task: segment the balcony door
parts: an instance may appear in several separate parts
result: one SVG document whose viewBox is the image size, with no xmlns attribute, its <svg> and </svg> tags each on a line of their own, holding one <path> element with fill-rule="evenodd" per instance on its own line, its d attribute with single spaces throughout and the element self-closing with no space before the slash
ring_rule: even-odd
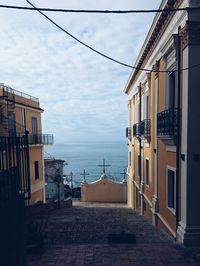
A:
<svg viewBox="0 0 200 266">
<path fill-rule="evenodd" d="M 32 122 L 32 136 L 33 144 L 37 144 L 38 142 L 38 133 L 37 118 L 36 117 L 32 117 L 31 124 Z"/>
<path fill-rule="evenodd" d="M 171 72 L 173 73 L 170 73 L 169 77 L 169 81 L 168 96 L 168 108 L 170 109 L 174 109 L 175 107 L 176 90 L 175 77 L 176 79 L 175 75 L 175 72 Z"/>
</svg>

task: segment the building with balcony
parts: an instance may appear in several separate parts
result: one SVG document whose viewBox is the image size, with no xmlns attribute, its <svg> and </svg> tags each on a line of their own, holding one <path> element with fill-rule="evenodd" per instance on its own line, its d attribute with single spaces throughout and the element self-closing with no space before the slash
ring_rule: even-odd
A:
<svg viewBox="0 0 200 266">
<path fill-rule="evenodd" d="M 200 114 L 199 103 L 200 91 L 198 87 L 200 71 L 200 9 L 192 10 L 191 8 L 200 7 L 199 1 L 193 0 L 162 0 L 160 9 L 181 8 L 189 8 L 189 9 L 176 12 L 165 12 L 157 13 L 150 28 L 132 71 L 125 87 L 125 92 L 128 97 L 129 127 L 128 142 L 128 205 L 151 221 L 154 225 L 164 229 L 179 242 L 187 245 L 200 243 L 200 214 L 198 210 L 200 179 L 200 141 L 199 137 L 200 127 Z"/>
<path fill-rule="evenodd" d="M 15 149 L 19 151 L 21 150 L 21 145 L 16 146 L 16 142 L 19 137 L 24 137 L 27 132 L 28 144 L 28 153 L 26 154 L 29 158 L 27 167 L 24 168 L 24 160 L 19 160 L 21 164 L 20 169 L 20 174 L 22 177 L 25 168 L 30 174 L 30 198 L 28 204 L 34 204 L 38 202 L 45 202 L 45 187 L 43 153 L 43 144 L 53 144 L 53 135 L 46 135 L 42 134 L 41 118 L 41 114 L 44 110 L 40 106 L 39 99 L 18 91 L 11 88 L 7 86 L 0 84 L 0 137 L 7 137 L 14 143 L 15 141 Z M 13 161 L 17 160 L 18 153 L 16 152 L 16 155 L 11 154 L 11 158 L 7 161 Z M 3 167 L 4 162 L 2 158 L 1 166 Z"/>
</svg>

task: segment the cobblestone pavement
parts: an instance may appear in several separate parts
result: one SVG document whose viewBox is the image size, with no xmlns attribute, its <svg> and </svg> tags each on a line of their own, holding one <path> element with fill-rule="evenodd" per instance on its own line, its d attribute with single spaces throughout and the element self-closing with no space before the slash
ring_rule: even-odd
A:
<svg viewBox="0 0 200 266">
<path fill-rule="evenodd" d="M 86 265 L 186 265 L 198 265 L 193 256 L 188 250 L 175 244 L 165 233 L 154 227 L 142 217 L 133 212 L 131 209 L 118 205 L 117 207 L 101 205 L 98 208 L 97 205 L 88 205 L 87 207 L 81 206 L 75 206 L 58 210 L 52 210 L 35 213 L 31 219 L 47 219 L 47 225 L 45 228 L 45 251 L 41 254 L 27 256 L 28 266 L 43 265 L 61 266 L 68 265 L 77 266 Z M 128 244 L 108 244 L 107 238 L 109 234 L 115 234 L 118 233 L 130 233 L 136 235 L 136 243 Z"/>
</svg>

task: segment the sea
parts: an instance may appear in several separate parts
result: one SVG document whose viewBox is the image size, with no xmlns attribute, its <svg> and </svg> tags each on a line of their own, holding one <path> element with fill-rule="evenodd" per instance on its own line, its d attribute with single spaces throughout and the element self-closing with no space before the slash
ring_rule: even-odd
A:
<svg viewBox="0 0 200 266">
<path fill-rule="evenodd" d="M 107 177 L 113 180 L 117 181 L 121 181 L 127 177 L 123 174 L 127 167 L 127 142 L 104 142 L 96 143 L 92 143 L 60 144 L 56 144 L 49 146 L 45 146 L 44 151 L 44 158 L 52 158 L 65 160 L 67 164 L 64 167 L 64 174 L 69 175 L 71 171 L 73 174 L 73 186 L 78 188 L 83 180 L 83 175 L 84 169 L 87 174 L 86 176 L 86 180 L 88 183 L 93 182 L 100 178 L 103 172 L 103 168 L 97 165 L 102 165 L 104 159 L 106 165 L 111 165 L 106 168 L 106 173 Z"/>
</svg>

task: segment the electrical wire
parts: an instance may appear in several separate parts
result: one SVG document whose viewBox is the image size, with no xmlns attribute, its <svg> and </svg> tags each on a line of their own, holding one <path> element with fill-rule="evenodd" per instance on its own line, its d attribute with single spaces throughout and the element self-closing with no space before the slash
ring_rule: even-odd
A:
<svg viewBox="0 0 200 266">
<path fill-rule="evenodd" d="M 86 47 L 96 53 L 105 58 L 118 64 L 132 69 L 144 71 L 149 72 L 154 72 L 167 73 L 176 72 L 179 70 L 167 70 L 163 71 L 159 70 L 160 71 L 149 69 L 136 67 L 125 63 L 111 57 L 99 51 L 87 44 L 82 41 L 73 35 L 58 24 L 45 14 L 40 10 L 33 4 L 28 0 L 24 0 L 28 3 L 43 16 L 54 25 L 69 36 L 78 42 L 82 45 Z M 182 71 L 188 70 L 190 69 L 200 66 L 200 64 L 197 64 L 190 67 L 184 68 L 179 71 Z"/>
<path fill-rule="evenodd" d="M 54 12 L 73 13 L 89 13 L 108 14 L 122 14 L 141 13 L 163 13 L 161 12 L 167 13 L 181 11 L 187 11 L 200 10 L 200 7 L 194 7 L 176 8 L 156 9 L 151 9 L 145 10 L 141 9 L 135 10 L 93 10 L 73 9 L 69 9 L 49 8 L 42 8 L 36 7 L 38 8 L 20 6 L 8 5 L 0 5 L 0 8 L 12 9 L 23 10 L 36 11 Z"/>
</svg>

